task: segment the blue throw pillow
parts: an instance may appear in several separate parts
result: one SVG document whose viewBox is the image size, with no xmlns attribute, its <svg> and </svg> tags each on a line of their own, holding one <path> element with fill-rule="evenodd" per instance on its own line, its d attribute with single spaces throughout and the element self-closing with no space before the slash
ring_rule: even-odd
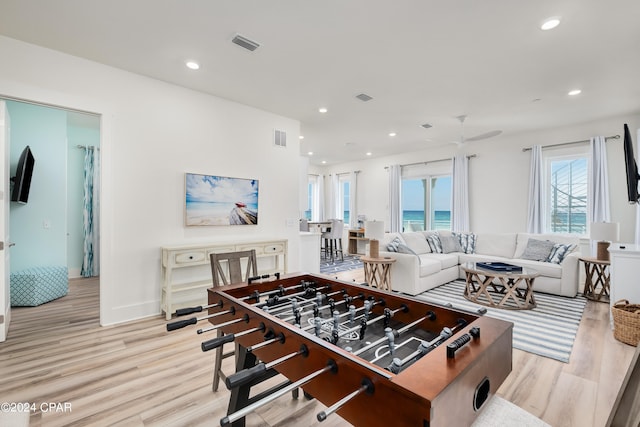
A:
<svg viewBox="0 0 640 427">
<path fill-rule="evenodd" d="M 471 254 L 475 253 L 476 237 L 475 233 L 452 232 L 452 235 L 457 237 L 461 248 L 463 252 L 467 254 Z"/>
</svg>

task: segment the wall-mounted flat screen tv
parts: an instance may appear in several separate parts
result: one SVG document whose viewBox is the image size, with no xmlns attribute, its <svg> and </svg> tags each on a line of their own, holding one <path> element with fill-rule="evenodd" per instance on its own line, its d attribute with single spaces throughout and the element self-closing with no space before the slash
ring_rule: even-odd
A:
<svg viewBox="0 0 640 427">
<path fill-rule="evenodd" d="M 11 201 L 13 201 L 26 204 L 28 200 L 32 177 L 34 164 L 35 161 L 29 146 L 26 146 L 20 155 L 16 170 L 16 176 L 10 179 L 13 181 L 13 189 L 11 195 Z"/>
<path fill-rule="evenodd" d="M 259 181 L 254 179 L 248 179 L 186 173 L 185 178 L 185 226 L 245 225 L 256 225 L 258 221 L 258 197 Z"/>
<path fill-rule="evenodd" d="M 634 155 L 633 144 L 629 129 L 627 124 L 624 124 L 624 150 L 627 184 L 628 200 L 630 204 L 638 203 L 640 196 L 638 189 L 638 184 L 640 177 Z"/>
</svg>

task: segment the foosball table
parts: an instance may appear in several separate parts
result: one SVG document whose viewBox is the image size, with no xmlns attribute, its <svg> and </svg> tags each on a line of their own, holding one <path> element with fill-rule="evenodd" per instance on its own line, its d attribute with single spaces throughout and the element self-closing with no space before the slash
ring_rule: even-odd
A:
<svg viewBox="0 0 640 427">
<path fill-rule="evenodd" d="M 167 329 L 174 329 L 206 319 L 211 324 L 197 332 L 218 331 L 218 336 L 202 343 L 203 352 L 220 348 L 226 343 L 234 342 L 236 347 L 236 371 L 224 380 L 231 393 L 227 416 L 220 420 L 221 426 L 243 426 L 246 415 L 284 395 L 302 388 L 306 396 L 316 398 L 328 408 L 316 415 L 320 422 L 335 412 L 357 427 L 388 426 L 450 427 L 471 425 L 480 411 L 511 371 L 512 363 L 512 323 L 482 316 L 483 310 L 474 313 L 454 308 L 430 304 L 412 297 L 312 274 L 298 274 L 270 280 L 264 278 L 249 284 L 243 283 L 208 289 L 208 306 L 183 310 L 181 314 L 207 310 L 206 316 L 167 324 Z M 250 387 L 281 373 L 287 381 L 255 397 L 250 397 Z"/>
</svg>

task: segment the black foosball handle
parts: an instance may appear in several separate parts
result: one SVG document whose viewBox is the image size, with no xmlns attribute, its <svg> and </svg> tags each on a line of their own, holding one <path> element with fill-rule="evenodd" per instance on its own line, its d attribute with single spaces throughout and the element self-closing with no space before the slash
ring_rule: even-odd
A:
<svg viewBox="0 0 640 427">
<path fill-rule="evenodd" d="M 174 322 L 166 324 L 167 331 L 171 331 L 185 327 L 189 325 L 196 324 L 198 319 L 194 317 L 189 319 Z"/>
<path fill-rule="evenodd" d="M 201 347 L 203 352 L 209 351 L 216 348 L 228 343 L 232 342 L 236 339 L 234 334 L 228 334 L 201 343 Z"/>
<path fill-rule="evenodd" d="M 191 307 L 179 309 L 175 311 L 176 316 L 182 316 L 198 312 L 202 312 L 204 307 L 200 306 L 196 306 L 198 307 Z"/>
<path fill-rule="evenodd" d="M 225 379 L 225 383 L 228 389 L 231 390 L 234 388 L 247 384 L 258 378 L 267 372 L 266 364 L 261 362 L 253 367 L 239 371 L 235 373 L 230 375 Z"/>
<path fill-rule="evenodd" d="M 466 344 L 471 341 L 471 334 L 465 334 L 448 345 L 446 349 L 447 354 L 447 358 L 450 359 L 455 358 L 455 353 Z"/>
</svg>

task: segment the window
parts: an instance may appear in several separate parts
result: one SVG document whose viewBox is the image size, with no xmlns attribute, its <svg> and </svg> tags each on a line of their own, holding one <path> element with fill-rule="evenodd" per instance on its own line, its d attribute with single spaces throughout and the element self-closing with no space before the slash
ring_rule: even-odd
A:
<svg viewBox="0 0 640 427">
<path fill-rule="evenodd" d="M 319 221 L 319 188 L 318 181 L 319 177 L 315 175 L 309 175 L 308 178 L 306 211 L 305 209 L 304 216 L 309 221 Z"/>
<path fill-rule="evenodd" d="M 350 222 L 350 176 L 341 176 L 339 179 L 339 186 L 338 211 L 343 214 L 342 218 L 346 227 Z"/>
<path fill-rule="evenodd" d="M 420 178 L 407 178 L 402 180 L 402 199 L 403 231 L 432 230 L 451 230 L 451 213 L 450 209 L 452 200 L 451 175 L 439 175 Z"/>
<path fill-rule="evenodd" d="M 584 155 L 570 155 L 566 156 L 548 157 L 545 162 L 546 168 L 546 186 L 547 190 L 545 212 L 545 228 L 547 232 L 556 233 L 587 234 L 587 222 L 588 164 L 588 157 Z"/>
</svg>

